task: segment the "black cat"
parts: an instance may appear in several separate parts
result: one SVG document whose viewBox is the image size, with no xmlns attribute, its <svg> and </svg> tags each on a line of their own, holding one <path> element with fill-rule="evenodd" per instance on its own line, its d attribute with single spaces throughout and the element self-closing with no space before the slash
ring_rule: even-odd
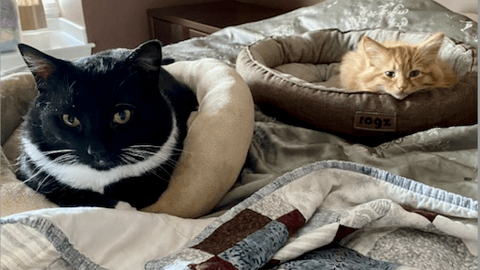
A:
<svg viewBox="0 0 480 270">
<path fill-rule="evenodd" d="M 162 67 L 161 44 L 157 41 L 149 41 L 132 50 L 122 49 L 109 50 L 71 62 L 54 58 L 24 44 L 18 46 L 25 61 L 36 79 L 39 95 L 33 102 L 22 126 L 22 141 L 23 153 L 19 159 L 20 166 L 16 176 L 30 187 L 60 206 L 91 206 L 116 207 L 120 200 L 138 209 L 154 203 L 165 190 L 174 167 L 181 153 L 186 132 L 186 122 L 191 112 L 198 105 L 194 93 L 187 87 L 178 82 Z"/>
</svg>

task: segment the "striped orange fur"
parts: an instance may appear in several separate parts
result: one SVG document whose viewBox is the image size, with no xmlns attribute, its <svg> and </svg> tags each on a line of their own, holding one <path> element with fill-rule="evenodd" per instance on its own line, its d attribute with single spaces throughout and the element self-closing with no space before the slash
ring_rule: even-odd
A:
<svg viewBox="0 0 480 270">
<path fill-rule="evenodd" d="M 452 86 L 457 82 L 457 77 L 450 66 L 439 58 L 438 53 L 442 45 L 444 37 L 444 33 L 436 33 L 427 40 L 420 44 L 416 45 L 411 45 L 402 41 L 388 41 L 380 43 L 375 41 L 365 35 L 360 42 L 359 47 L 356 51 L 350 51 L 344 55 L 340 68 L 340 81 L 344 89 L 353 91 L 357 90 L 388 93 L 398 99 L 402 99 L 415 92 L 425 89 L 448 87 Z"/>
</svg>

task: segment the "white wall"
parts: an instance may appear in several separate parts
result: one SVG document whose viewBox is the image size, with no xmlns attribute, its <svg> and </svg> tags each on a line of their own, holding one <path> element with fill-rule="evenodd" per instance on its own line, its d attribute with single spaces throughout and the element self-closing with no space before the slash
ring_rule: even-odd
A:
<svg viewBox="0 0 480 270">
<path fill-rule="evenodd" d="M 81 26 L 85 26 L 84 14 L 83 11 L 82 4 L 82 0 L 59 0 L 59 2 L 61 17 L 63 17 Z"/>
</svg>

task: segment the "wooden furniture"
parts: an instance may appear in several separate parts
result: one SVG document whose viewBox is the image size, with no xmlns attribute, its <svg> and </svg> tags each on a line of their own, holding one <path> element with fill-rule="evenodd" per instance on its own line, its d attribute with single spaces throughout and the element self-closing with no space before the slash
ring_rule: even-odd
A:
<svg viewBox="0 0 480 270">
<path fill-rule="evenodd" d="M 156 38 L 166 45 L 194 37 L 203 37 L 221 29 L 230 26 L 261 20 L 288 12 L 289 10 L 233 1 L 219 1 L 197 4 L 185 5 L 161 8 L 147 10 L 150 38 Z"/>
</svg>

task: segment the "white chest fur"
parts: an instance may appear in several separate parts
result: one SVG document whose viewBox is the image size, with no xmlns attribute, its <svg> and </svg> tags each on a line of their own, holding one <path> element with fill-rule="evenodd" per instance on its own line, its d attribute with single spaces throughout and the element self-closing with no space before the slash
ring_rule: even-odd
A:
<svg viewBox="0 0 480 270">
<path fill-rule="evenodd" d="M 178 137 L 178 129 L 174 120 L 172 130 L 162 148 L 153 155 L 141 161 L 135 163 L 116 167 L 109 170 L 101 171 L 92 168 L 86 165 L 78 164 L 73 165 L 69 164 L 62 164 L 52 160 L 40 151 L 36 145 L 31 142 L 28 138 L 23 137 L 22 141 L 24 152 L 38 168 L 48 174 L 53 176 L 62 183 L 77 189 L 86 189 L 98 192 L 103 193 L 105 187 L 122 179 L 126 178 L 139 176 L 155 169 L 167 161 L 170 157 L 176 144 Z"/>
</svg>

